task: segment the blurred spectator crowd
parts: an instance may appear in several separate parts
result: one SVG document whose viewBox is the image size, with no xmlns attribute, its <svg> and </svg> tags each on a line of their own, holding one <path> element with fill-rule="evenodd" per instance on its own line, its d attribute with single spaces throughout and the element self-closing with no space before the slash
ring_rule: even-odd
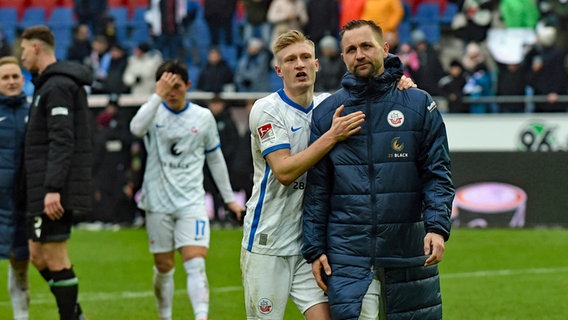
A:
<svg viewBox="0 0 568 320">
<path fill-rule="evenodd" d="M 0 0 L 0 56 L 11 55 L 19 56 L 19 33 L 28 25 L 43 24 L 50 26 L 56 37 L 56 57 L 91 66 L 95 78 L 90 93 L 112 95 L 109 104 L 96 115 L 95 134 L 96 163 L 94 169 L 98 211 L 107 214 L 95 218 L 112 223 L 132 223 L 137 216 L 135 202 L 144 163 L 142 143 L 133 139 L 127 127 L 132 111 L 119 108 L 117 94 L 147 96 L 154 91 L 156 69 L 164 59 L 179 59 L 187 64 L 192 82 L 191 91 L 216 92 L 215 99 L 201 103 L 211 108 L 216 118 L 235 191 L 248 198 L 252 182 L 249 133 L 240 134 L 227 102 L 218 97 L 220 92 L 270 92 L 281 88 L 281 80 L 273 70 L 272 42 L 278 34 L 292 28 L 302 30 L 314 41 L 320 64 L 316 86 L 317 92 L 332 92 L 340 88 L 345 68 L 340 55 L 339 30 L 344 23 L 353 19 L 372 19 L 383 28 L 390 53 L 398 55 L 404 63 L 405 71 L 420 87 L 446 103 L 441 110 L 452 113 L 566 112 L 568 108 L 568 0 L 107 0 Z M 226 223 L 221 204 L 212 183 L 205 182 L 213 204 L 212 222 Z M 27 81 L 26 92 L 30 95 L 34 87 Z M 527 96 L 541 97 L 528 102 Z M 498 100 L 494 97 L 511 97 L 507 100 Z M 248 108 L 254 101 L 246 101 Z"/>
<path fill-rule="evenodd" d="M 91 93 L 118 94 L 129 93 L 143 95 L 153 91 L 155 69 L 163 59 L 180 59 L 188 64 L 193 91 L 224 92 L 266 92 L 278 89 L 281 83 L 272 68 L 271 42 L 279 33 L 292 28 L 303 30 L 316 44 L 321 65 L 316 91 L 333 91 L 339 88 L 344 69 L 340 56 L 338 33 L 341 25 L 352 19 L 370 19 L 382 26 L 391 53 L 399 55 L 405 64 L 407 74 L 423 89 L 448 101 L 447 111 L 473 113 L 502 112 L 566 112 L 567 102 L 557 98 L 567 94 L 568 0 L 107 0 L 0 0 L 0 55 L 18 54 L 18 33 L 28 25 L 45 24 L 51 27 L 56 36 L 56 57 L 90 65 L 95 75 Z M 516 100 L 496 104 L 480 98 L 496 96 L 517 96 Z M 533 104 L 524 103 L 518 96 L 541 95 L 547 97 Z M 472 98 L 463 104 L 462 97 Z"/>
</svg>

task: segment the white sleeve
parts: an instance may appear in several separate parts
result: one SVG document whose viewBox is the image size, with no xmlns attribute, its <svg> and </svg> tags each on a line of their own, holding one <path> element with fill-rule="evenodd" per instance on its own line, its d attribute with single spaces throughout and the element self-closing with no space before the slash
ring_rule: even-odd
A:
<svg viewBox="0 0 568 320">
<path fill-rule="evenodd" d="M 225 203 L 235 201 L 234 196 L 229 177 L 228 170 L 220 147 L 213 151 L 206 154 L 206 160 L 209 170 L 222 197 Z"/>
<path fill-rule="evenodd" d="M 154 93 L 146 103 L 142 105 L 132 119 L 130 123 L 130 130 L 132 134 L 138 137 L 142 137 L 146 134 L 152 123 L 154 119 L 156 113 L 162 101 L 161 97 Z"/>
</svg>

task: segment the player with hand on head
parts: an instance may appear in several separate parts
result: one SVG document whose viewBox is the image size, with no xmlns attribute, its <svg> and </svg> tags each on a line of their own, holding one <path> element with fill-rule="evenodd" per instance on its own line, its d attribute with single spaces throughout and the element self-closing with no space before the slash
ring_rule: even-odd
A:
<svg viewBox="0 0 568 320">
<path fill-rule="evenodd" d="M 230 183 L 226 164 L 220 148 L 220 141 L 215 119 L 210 110 L 186 100 L 186 94 L 191 85 L 186 66 L 178 61 L 168 60 L 161 64 L 156 73 L 156 91 L 140 108 L 131 121 L 130 126 L 131 131 L 135 136 L 144 138 L 144 143 L 148 154 L 139 207 L 146 211 L 146 227 L 148 235 L 150 250 L 154 257 L 154 272 L 153 285 L 161 320 L 171 319 L 174 288 L 174 259 L 176 250 L 181 254 L 187 277 L 187 292 L 193 307 L 195 319 L 204 320 L 208 318 L 209 304 L 209 290 L 205 267 L 210 238 L 210 227 L 205 205 L 205 192 L 203 186 L 203 166 L 207 163 L 214 180 L 228 208 L 239 218 L 244 207 L 236 202 Z"/>
</svg>

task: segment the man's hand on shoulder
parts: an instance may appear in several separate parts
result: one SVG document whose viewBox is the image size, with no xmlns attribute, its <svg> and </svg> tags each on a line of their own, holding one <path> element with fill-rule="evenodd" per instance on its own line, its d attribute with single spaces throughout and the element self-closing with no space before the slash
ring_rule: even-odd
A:
<svg viewBox="0 0 568 320">
<path fill-rule="evenodd" d="M 401 90 L 405 90 L 411 88 L 416 88 L 417 86 L 413 81 L 412 79 L 403 75 L 397 84 L 397 89 Z"/>
</svg>

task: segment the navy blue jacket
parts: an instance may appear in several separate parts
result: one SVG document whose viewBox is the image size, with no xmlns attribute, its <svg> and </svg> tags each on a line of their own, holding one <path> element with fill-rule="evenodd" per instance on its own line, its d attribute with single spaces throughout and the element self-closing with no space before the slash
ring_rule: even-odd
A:
<svg viewBox="0 0 568 320">
<path fill-rule="evenodd" d="M 20 252 L 16 256 L 21 257 L 27 255 L 27 243 L 24 241 L 20 248 L 15 247 L 14 239 L 17 223 L 24 225 L 25 218 L 25 191 L 23 187 L 22 170 L 25 131 L 28 112 L 28 105 L 25 94 L 21 93 L 20 95 L 8 97 L 0 94 L 0 213 L 0 258 L 9 258 L 11 250 Z"/>
<path fill-rule="evenodd" d="M 425 260 L 423 245 L 426 232 L 442 234 L 447 241 L 450 231 L 450 214 L 454 193 L 450 170 L 450 160 L 445 127 L 442 117 L 430 95 L 421 89 L 397 90 L 395 84 L 402 74 L 402 65 L 397 57 L 389 56 L 385 63 L 385 71 L 380 77 L 363 79 L 347 73 L 342 80 L 342 88 L 320 104 L 313 112 L 310 144 L 330 128 L 334 111 L 341 104 L 345 105 L 344 115 L 360 110 L 367 116 L 360 132 L 335 146 L 333 150 L 308 172 L 304 214 L 304 238 L 303 255 L 309 263 L 325 253 L 330 261 L 333 275 L 328 279 L 328 296 L 334 319 L 357 319 L 361 310 L 361 301 L 376 273 L 382 281 L 388 319 L 441 319 L 441 302 L 437 266 L 423 268 Z"/>
</svg>

